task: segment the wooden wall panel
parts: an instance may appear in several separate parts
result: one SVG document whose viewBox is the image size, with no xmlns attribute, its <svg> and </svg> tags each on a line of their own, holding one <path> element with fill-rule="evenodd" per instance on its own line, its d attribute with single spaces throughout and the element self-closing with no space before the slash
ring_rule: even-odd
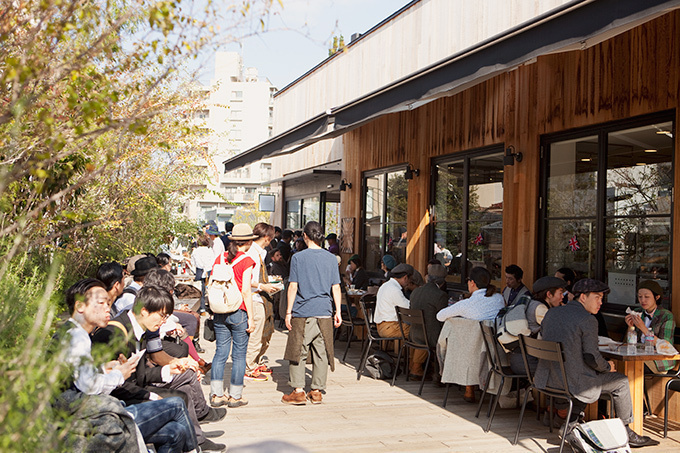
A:
<svg viewBox="0 0 680 453">
<path fill-rule="evenodd" d="M 361 174 L 365 171 L 409 162 L 421 170 L 421 175 L 409 183 L 409 244 L 407 260 L 421 270 L 425 270 L 429 249 L 427 233 L 430 178 L 429 172 L 432 158 L 491 145 L 512 145 L 525 156 L 522 162 L 506 168 L 504 190 L 503 263 L 519 263 L 525 270 L 527 281 L 533 281 L 536 273 L 540 160 L 540 135 L 627 118 L 678 107 L 680 56 L 680 12 L 674 11 L 631 30 L 587 49 L 543 56 L 535 61 L 481 83 L 453 96 L 436 100 L 415 110 L 388 115 L 346 134 L 344 138 L 346 176 L 355 186 L 343 194 L 343 216 L 354 216 L 360 228 Z M 674 248 L 673 293 L 673 311 L 680 316 L 680 253 L 677 241 Z M 675 203 L 675 230 L 680 232 L 680 203 Z M 680 167 L 680 143 L 676 143 L 676 168 Z M 364 234 L 358 228 L 357 242 Z M 676 176 L 676 187 L 680 187 L 680 176 Z"/>
</svg>

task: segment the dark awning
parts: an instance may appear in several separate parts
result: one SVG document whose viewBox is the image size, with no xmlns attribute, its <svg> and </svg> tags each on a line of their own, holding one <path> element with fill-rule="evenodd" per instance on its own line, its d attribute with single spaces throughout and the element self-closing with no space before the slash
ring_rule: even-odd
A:
<svg viewBox="0 0 680 453">
<path fill-rule="evenodd" d="M 224 162 L 226 172 L 263 158 L 295 151 L 324 139 L 336 137 L 382 115 L 416 108 L 438 98 L 453 95 L 496 75 L 508 71 L 541 55 L 589 47 L 673 9 L 680 7 L 680 0 L 576 0 L 462 51 L 351 102 L 330 110 Z"/>
</svg>

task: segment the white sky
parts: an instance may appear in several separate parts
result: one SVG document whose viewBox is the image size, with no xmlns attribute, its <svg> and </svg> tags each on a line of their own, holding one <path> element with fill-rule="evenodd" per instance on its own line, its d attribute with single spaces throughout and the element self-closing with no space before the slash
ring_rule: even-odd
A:
<svg viewBox="0 0 680 453">
<path fill-rule="evenodd" d="M 245 66 L 257 68 L 260 77 L 267 77 L 278 89 L 282 88 L 327 58 L 333 36 L 342 35 L 348 44 L 353 33 L 364 33 L 411 1 L 409 0 L 282 0 L 283 6 L 282 11 L 275 0 L 276 13 L 270 17 L 267 32 L 244 39 L 240 50 L 238 44 L 222 50 L 241 51 Z M 212 61 L 204 79 L 208 80 L 213 77 Z"/>
</svg>

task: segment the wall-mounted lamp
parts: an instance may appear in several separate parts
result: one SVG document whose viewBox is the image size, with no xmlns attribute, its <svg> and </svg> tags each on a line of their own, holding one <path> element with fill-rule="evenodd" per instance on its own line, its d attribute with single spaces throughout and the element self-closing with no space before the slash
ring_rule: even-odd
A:
<svg viewBox="0 0 680 453">
<path fill-rule="evenodd" d="M 506 153 L 503 159 L 504 166 L 513 166 L 515 161 L 521 162 L 523 158 L 522 152 L 515 152 L 515 149 L 513 145 L 506 148 Z"/>
<path fill-rule="evenodd" d="M 352 184 L 346 181 L 346 179 L 342 179 L 340 184 L 339 189 L 341 191 L 345 191 L 349 188 L 350 189 L 352 188 Z"/>
<path fill-rule="evenodd" d="M 419 176 L 420 172 L 420 170 L 419 169 L 415 169 L 410 165 L 412 164 L 408 164 L 405 172 L 404 177 L 407 180 L 412 180 L 414 176 Z"/>
</svg>

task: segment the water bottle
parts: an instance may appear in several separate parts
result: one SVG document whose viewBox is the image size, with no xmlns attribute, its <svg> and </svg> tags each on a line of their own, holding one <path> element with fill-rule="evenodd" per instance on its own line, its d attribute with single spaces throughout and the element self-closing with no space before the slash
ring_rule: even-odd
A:
<svg viewBox="0 0 680 453">
<path fill-rule="evenodd" d="M 650 355 L 655 353 L 655 348 L 653 343 L 654 339 L 654 335 L 650 335 L 645 337 L 645 343 L 644 341 L 645 347 L 645 354 L 646 354 Z"/>
<path fill-rule="evenodd" d="M 627 333 L 626 339 L 627 345 L 627 355 L 635 355 L 636 351 L 637 338 L 637 334 L 633 326 L 629 326 Z"/>
</svg>

